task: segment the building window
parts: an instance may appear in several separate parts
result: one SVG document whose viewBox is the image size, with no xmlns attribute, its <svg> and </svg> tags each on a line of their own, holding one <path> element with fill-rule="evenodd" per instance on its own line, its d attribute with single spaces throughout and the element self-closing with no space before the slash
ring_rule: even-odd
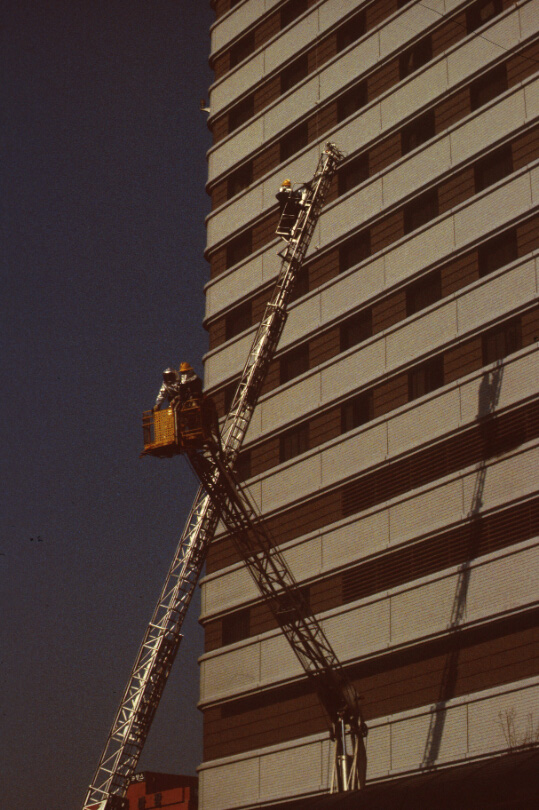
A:
<svg viewBox="0 0 539 810">
<path fill-rule="evenodd" d="M 502 12 L 503 8 L 502 0 L 482 0 L 474 4 L 466 10 L 467 33 L 471 33 L 478 28 Z"/>
<path fill-rule="evenodd" d="M 251 161 L 249 161 L 231 174 L 227 181 L 227 199 L 230 199 L 237 194 L 249 186 L 252 182 L 253 170 Z"/>
<path fill-rule="evenodd" d="M 308 0 L 289 0 L 281 10 L 280 15 L 280 24 L 281 30 L 306 11 L 308 7 Z"/>
<path fill-rule="evenodd" d="M 479 248 L 478 255 L 479 273 L 481 277 L 489 274 L 517 259 L 518 257 L 518 247 L 517 243 L 516 230 L 513 228 L 493 238 Z"/>
<path fill-rule="evenodd" d="M 280 436 L 280 462 L 282 463 L 293 458 L 302 453 L 306 452 L 309 448 L 309 426 L 307 422 L 288 431 Z"/>
<path fill-rule="evenodd" d="M 280 384 L 283 384 L 302 374 L 309 369 L 309 345 L 306 343 L 291 350 L 281 357 L 280 362 Z"/>
<path fill-rule="evenodd" d="M 236 461 L 235 468 L 236 474 L 240 481 L 244 481 L 251 476 L 251 452 L 248 450 L 243 450 L 239 455 Z"/>
<path fill-rule="evenodd" d="M 401 145 L 402 155 L 405 155 L 420 145 L 431 139 L 435 134 L 435 118 L 433 110 L 429 110 L 404 127 L 401 132 Z"/>
<path fill-rule="evenodd" d="M 339 272 L 343 272 L 367 258 L 371 254 L 370 237 L 370 231 L 367 230 L 356 236 L 340 248 L 339 257 Z"/>
<path fill-rule="evenodd" d="M 139 797 L 138 802 L 138 810 L 145 810 L 146 806 L 146 798 L 144 797 Z"/>
<path fill-rule="evenodd" d="M 337 52 L 340 52 L 359 39 L 365 33 L 366 27 L 365 11 L 360 11 L 360 12 L 347 21 L 337 32 Z"/>
<path fill-rule="evenodd" d="M 250 31 L 234 44 L 230 49 L 230 69 L 249 56 L 255 50 L 255 44 L 254 31 Z"/>
<path fill-rule="evenodd" d="M 160 793 L 156 793 L 154 799 L 155 803 L 155 807 L 158 808 L 162 807 L 162 794 Z"/>
<path fill-rule="evenodd" d="M 309 292 L 309 266 L 305 266 L 301 268 L 296 276 L 294 284 L 289 300 L 290 303 L 296 300 Z"/>
<path fill-rule="evenodd" d="M 225 316 L 225 338 L 228 340 L 247 329 L 252 325 L 252 301 L 247 301 L 235 308 Z"/>
<path fill-rule="evenodd" d="M 484 365 L 500 360 L 512 353 L 517 351 L 522 347 L 521 324 L 520 318 L 517 318 L 493 329 L 482 337 L 483 362 Z"/>
<path fill-rule="evenodd" d="M 342 352 L 362 342 L 372 336 L 372 310 L 369 308 L 356 314 L 344 322 L 340 327 L 340 351 Z"/>
<path fill-rule="evenodd" d="M 496 182 L 512 173 L 513 169 L 512 151 L 511 145 L 507 145 L 492 153 L 482 160 L 477 163 L 474 168 L 475 176 L 475 191 L 478 193 Z"/>
<path fill-rule="evenodd" d="M 476 110 L 507 90 L 507 71 L 505 65 L 500 65 L 475 81 L 471 86 L 471 106 L 472 110 Z"/>
<path fill-rule="evenodd" d="M 308 144 L 308 127 L 306 122 L 304 122 L 282 137 L 280 144 L 280 161 L 282 162 L 293 155 L 302 148 Z"/>
<path fill-rule="evenodd" d="M 339 170 L 338 175 L 338 195 L 340 196 L 358 185 L 369 177 L 369 157 L 367 152 L 348 163 Z"/>
<path fill-rule="evenodd" d="M 399 63 L 399 68 L 400 80 L 410 75 L 432 59 L 432 43 L 430 35 L 421 40 L 400 56 Z"/>
<path fill-rule="evenodd" d="M 239 127 L 254 115 L 254 96 L 250 95 L 234 106 L 228 113 L 228 132 L 230 133 Z"/>
<path fill-rule="evenodd" d="M 408 374 L 408 392 L 410 401 L 427 394 L 435 390 L 444 384 L 444 379 L 443 356 L 440 355 L 425 362 L 410 370 Z"/>
<path fill-rule="evenodd" d="M 308 75 L 308 59 L 307 54 L 304 54 L 289 65 L 282 71 L 280 78 L 280 89 L 281 95 L 285 93 Z"/>
<path fill-rule="evenodd" d="M 438 198 L 437 189 L 433 189 L 426 192 L 405 206 L 404 213 L 404 233 L 407 234 L 415 230 L 425 224 L 438 215 Z"/>
<path fill-rule="evenodd" d="M 347 118 L 366 105 L 368 99 L 366 82 L 361 82 L 350 89 L 337 99 L 337 120 L 340 122 Z"/>
<path fill-rule="evenodd" d="M 310 597 L 310 586 L 304 585 L 295 587 L 295 598 L 291 598 L 286 594 L 278 596 L 279 605 L 278 614 L 279 612 L 278 620 L 280 625 L 287 624 L 295 621 L 296 615 L 296 608 L 300 610 L 301 615 L 305 618 L 312 615 L 312 611 Z"/>
<path fill-rule="evenodd" d="M 373 398 L 372 391 L 368 391 L 357 396 L 344 403 L 341 407 L 341 433 L 345 433 L 365 424 L 373 419 Z"/>
<path fill-rule="evenodd" d="M 222 644 L 226 645 L 235 643 L 249 637 L 250 631 L 250 608 L 245 608 L 223 617 L 222 622 Z"/>
<path fill-rule="evenodd" d="M 226 265 L 227 269 L 244 259 L 252 253 L 252 232 L 248 230 L 234 239 L 227 245 L 226 254 Z"/>
<path fill-rule="evenodd" d="M 431 304 L 441 299 L 442 295 L 441 286 L 441 272 L 437 270 L 425 276 L 407 287 L 406 292 L 406 305 L 407 317 L 427 307 Z"/>
</svg>

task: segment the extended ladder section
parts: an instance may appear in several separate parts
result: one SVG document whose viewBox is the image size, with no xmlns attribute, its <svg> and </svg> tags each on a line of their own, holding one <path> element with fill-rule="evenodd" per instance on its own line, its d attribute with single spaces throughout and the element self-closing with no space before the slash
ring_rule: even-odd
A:
<svg viewBox="0 0 539 810">
<path fill-rule="evenodd" d="M 339 660 L 316 617 L 311 613 L 309 604 L 280 551 L 261 520 L 253 503 L 224 458 L 219 445 L 208 444 L 201 453 L 189 448 L 187 454 L 191 464 L 228 530 L 240 557 L 245 563 L 262 596 L 298 659 L 304 671 L 313 684 L 330 721 L 334 753 L 331 786 L 333 792 L 358 789 L 364 785 L 366 769 L 366 754 L 364 742 L 367 727 L 361 715 L 360 702 L 354 686 L 348 679 Z M 347 738 L 349 734 L 351 745 L 348 753 Z"/>
<path fill-rule="evenodd" d="M 86 797 L 82 810 L 124 810 L 127 806 L 124 796 L 135 770 L 181 640 L 181 628 L 203 566 L 209 545 L 221 515 L 206 494 L 204 487 L 199 488 L 154 612 L 145 634 L 93 780 Z M 250 422 L 263 383 L 286 321 L 286 309 L 332 179 L 342 155 L 334 144 L 327 143 L 301 206 L 293 235 L 281 254 L 282 262 L 273 292 L 255 336 L 228 415 L 222 430 L 224 455 L 229 466 L 233 467 Z"/>
</svg>

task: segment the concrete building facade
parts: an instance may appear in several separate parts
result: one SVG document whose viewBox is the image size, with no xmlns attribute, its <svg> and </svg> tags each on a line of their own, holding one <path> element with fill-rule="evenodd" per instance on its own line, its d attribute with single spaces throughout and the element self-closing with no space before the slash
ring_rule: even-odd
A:
<svg viewBox="0 0 539 810">
<path fill-rule="evenodd" d="M 209 160 L 207 324 L 211 344 L 205 359 L 205 386 L 225 414 L 279 266 L 275 191 L 285 176 L 297 183 L 311 178 L 324 142 L 330 140 L 346 153 L 314 235 L 281 341 L 241 454 L 240 469 L 269 526 L 362 698 L 368 726 L 368 784 L 492 757 L 533 742 L 539 736 L 537 447 L 539 432 L 538 364 L 539 152 L 539 5 L 537 0 L 284 0 L 214 0 L 211 59 L 216 79 L 211 89 L 209 124 L 215 137 Z M 210 551 L 201 591 L 206 648 L 201 660 L 201 708 L 204 714 L 204 761 L 199 769 L 202 810 L 271 807 L 286 799 L 315 796 L 328 790 L 330 745 L 324 713 L 221 527 Z"/>
</svg>

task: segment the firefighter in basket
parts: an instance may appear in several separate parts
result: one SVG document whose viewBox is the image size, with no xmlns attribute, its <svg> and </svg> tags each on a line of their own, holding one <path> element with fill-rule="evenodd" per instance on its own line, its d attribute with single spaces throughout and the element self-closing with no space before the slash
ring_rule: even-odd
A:
<svg viewBox="0 0 539 810">
<path fill-rule="evenodd" d="M 183 361 L 178 372 L 172 368 L 167 368 L 163 373 L 163 382 L 157 396 L 153 410 L 157 411 L 165 400 L 175 407 L 181 406 L 185 402 L 190 399 L 200 399 L 202 396 L 202 382 L 189 363 Z"/>
</svg>

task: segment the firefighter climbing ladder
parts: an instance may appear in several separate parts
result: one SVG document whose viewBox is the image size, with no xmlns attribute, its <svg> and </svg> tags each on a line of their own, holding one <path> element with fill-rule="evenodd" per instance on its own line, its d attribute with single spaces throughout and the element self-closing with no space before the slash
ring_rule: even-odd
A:
<svg viewBox="0 0 539 810">
<path fill-rule="evenodd" d="M 86 797 L 82 810 L 122 810 L 126 807 L 125 794 L 143 748 L 181 640 L 181 628 L 205 560 L 209 545 L 221 516 L 219 509 L 201 487 L 197 494 L 154 612 L 145 634 L 93 780 Z M 232 470 L 246 433 L 267 372 L 286 322 L 288 303 L 332 179 L 342 155 L 333 144 L 328 143 L 321 156 L 303 202 L 292 234 L 281 254 L 282 263 L 273 292 L 255 336 L 229 412 L 222 429 L 222 457 L 226 464 L 222 469 Z"/>
</svg>

